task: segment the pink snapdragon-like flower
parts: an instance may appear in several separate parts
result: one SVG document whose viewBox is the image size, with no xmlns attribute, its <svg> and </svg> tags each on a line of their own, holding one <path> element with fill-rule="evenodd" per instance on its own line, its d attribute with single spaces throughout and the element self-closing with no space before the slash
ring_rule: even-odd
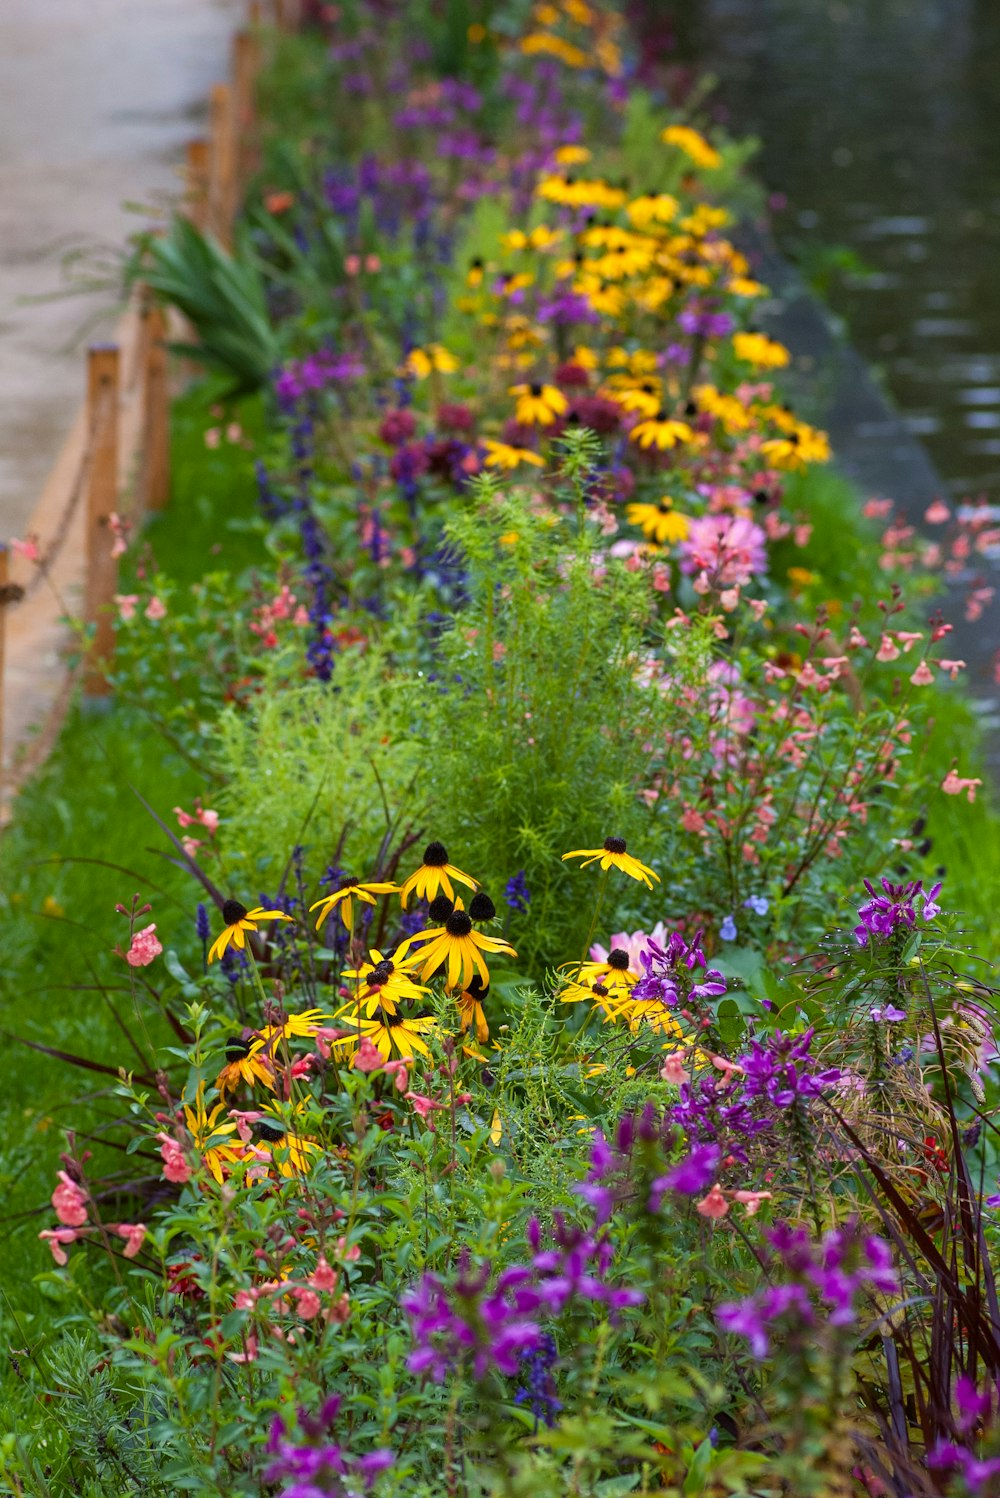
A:
<svg viewBox="0 0 1000 1498">
<path fill-rule="evenodd" d="M 383 1059 L 380 1052 L 367 1035 L 363 1035 L 360 1044 L 352 1062 L 354 1068 L 366 1073 L 370 1073 L 383 1069 Z"/>
<path fill-rule="evenodd" d="M 69 1260 L 64 1247 L 75 1242 L 81 1234 L 72 1228 L 67 1227 L 53 1230 L 44 1230 L 39 1233 L 39 1239 L 48 1243 L 56 1264 L 61 1267 L 65 1266 Z"/>
<path fill-rule="evenodd" d="M 125 1258 L 132 1259 L 136 1257 L 143 1243 L 147 1230 L 144 1224 L 134 1224 L 122 1223 L 114 1227 L 113 1231 L 126 1241 L 123 1253 Z"/>
<path fill-rule="evenodd" d="M 52 1193 L 51 1202 L 59 1222 L 65 1226 L 80 1227 L 87 1222 L 86 1194 L 82 1187 L 68 1175 L 65 1170 L 58 1171 L 59 1182 Z"/>
<path fill-rule="evenodd" d="M 965 792 L 970 803 L 974 802 L 976 798 L 976 789 L 983 784 L 981 778 L 967 778 L 959 776 L 953 764 L 941 785 L 941 789 L 945 794 L 954 795 L 959 795 Z"/>
<path fill-rule="evenodd" d="M 719 1183 L 716 1183 L 702 1200 L 696 1203 L 696 1209 L 701 1215 L 717 1221 L 728 1214 L 729 1205 Z"/>
<path fill-rule="evenodd" d="M 164 618 L 167 613 L 166 605 L 158 596 L 154 595 L 150 600 L 144 611 L 145 617 L 151 621 L 158 621 Z"/>
<path fill-rule="evenodd" d="M 162 945 L 156 936 L 156 926 L 154 922 L 134 935 L 129 950 L 125 955 L 127 963 L 133 967 L 145 967 L 154 961 L 163 951 Z"/>
<path fill-rule="evenodd" d="M 134 617 L 139 599 L 139 594 L 124 595 L 114 594 L 114 601 L 119 611 L 119 621 L 128 622 Z"/>
<path fill-rule="evenodd" d="M 179 1143 L 171 1136 L 161 1132 L 156 1136 L 160 1142 L 160 1154 L 164 1163 L 163 1174 L 165 1179 L 176 1184 L 185 1184 L 190 1178 L 192 1173 L 190 1165 Z"/>
<path fill-rule="evenodd" d="M 766 535 L 763 529 L 745 517 L 726 515 L 707 515 L 690 521 L 688 536 L 678 545 L 682 568 L 687 574 L 707 573 L 715 586 L 726 588 L 748 585 L 753 575 L 765 573 L 767 565 Z"/>
</svg>

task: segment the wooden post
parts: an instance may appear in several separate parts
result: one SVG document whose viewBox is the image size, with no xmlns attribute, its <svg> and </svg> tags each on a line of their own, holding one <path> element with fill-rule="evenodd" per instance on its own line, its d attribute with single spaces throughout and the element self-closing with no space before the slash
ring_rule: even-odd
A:
<svg viewBox="0 0 1000 1498">
<path fill-rule="evenodd" d="M 197 139 L 189 142 L 186 148 L 186 203 L 187 215 L 196 228 L 204 232 L 208 224 L 209 198 L 209 142 L 204 139 Z"/>
<path fill-rule="evenodd" d="M 93 346 L 88 353 L 88 382 L 87 389 L 89 482 L 87 487 L 85 608 L 84 620 L 96 626 L 85 676 L 84 694 L 97 698 L 108 694 L 110 687 L 98 663 L 112 658 L 115 633 L 109 607 L 117 588 L 118 572 L 117 559 L 111 555 L 115 537 L 109 519 L 118 507 L 118 453 L 120 352 L 116 345 Z"/>
<path fill-rule="evenodd" d="M 208 227 L 226 249 L 230 247 L 235 203 L 235 188 L 236 146 L 232 89 L 223 82 L 212 87 L 210 110 Z"/>
<path fill-rule="evenodd" d="M 168 503 L 170 480 L 168 358 L 166 344 L 167 328 L 164 313 L 155 303 L 147 302 L 144 307 L 145 338 L 143 380 L 143 474 L 142 495 L 145 508 L 151 511 L 162 510 Z"/>
<path fill-rule="evenodd" d="M 236 141 L 236 154 L 233 210 L 237 210 L 245 183 L 255 168 L 256 147 L 255 110 L 256 82 L 260 63 L 258 38 L 249 31 L 239 31 L 233 39 L 233 107 Z"/>
</svg>

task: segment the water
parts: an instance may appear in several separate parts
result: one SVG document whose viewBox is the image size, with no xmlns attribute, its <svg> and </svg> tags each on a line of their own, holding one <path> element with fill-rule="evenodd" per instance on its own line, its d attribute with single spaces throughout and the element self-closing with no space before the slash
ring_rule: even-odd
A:
<svg viewBox="0 0 1000 1498">
<path fill-rule="evenodd" d="M 832 276 L 827 294 L 834 308 L 847 318 L 854 343 L 882 376 L 910 430 L 921 438 L 952 495 L 1000 495 L 1000 4 L 996 0 L 705 0 L 679 8 L 681 44 L 720 77 L 720 100 L 737 131 L 757 134 L 763 144 L 757 167 L 770 190 L 787 195 L 788 207 L 774 217 L 779 241 L 808 267 L 822 264 L 822 246 L 846 245 L 871 272 Z"/>
</svg>

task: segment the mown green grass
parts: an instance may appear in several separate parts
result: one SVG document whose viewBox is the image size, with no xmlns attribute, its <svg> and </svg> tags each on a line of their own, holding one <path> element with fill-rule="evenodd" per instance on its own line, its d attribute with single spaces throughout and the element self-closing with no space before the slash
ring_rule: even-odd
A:
<svg viewBox="0 0 1000 1498">
<path fill-rule="evenodd" d="M 114 909 L 138 893 L 153 906 L 141 924 L 156 920 L 164 940 L 197 950 L 193 921 L 198 892 L 190 877 L 170 862 L 171 844 L 130 788 L 134 787 L 176 831 L 173 806 L 189 806 L 206 785 L 194 768 L 171 750 L 138 710 L 120 706 L 101 711 L 76 705 L 49 760 L 24 790 L 0 845 L 0 1187 L 6 1298 L 31 1316 L 41 1302 L 33 1277 L 49 1267 L 34 1234 L 54 1221 L 48 1204 L 66 1128 L 98 1128 L 119 1106 L 112 1094 L 116 1079 L 70 1066 L 20 1043 L 27 1040 L 114 1066 L 139 1064 L 121 1026 L 139 1034 L 144 1023 L 156 1027 L 156 1015 L 147 1001 L 138 1014 L 129 990 L 129 969 L 111 950 L 126 941 L 127 923 Z M 215 387 L 200 383 L 178 400 L 173 411 L 171 504 L 151 520 L 123 570 L 123 592 L 151 547 L 157 567 L 184 584 L 222 563 L 237 571 L 262 559 L 260 533 L 252 523 L 255 511 L 254 450 L 225 440 L 214 450 L 204 444 L 205 427 L 221 425 L 210 413 Z M 251 443 L 257 441 L 263 423 L 259 403 L 251 401 L 234 413 Z M 81 1110 L 77 1101 L 85 1095 L 93 1100 Z"/>
</svg>

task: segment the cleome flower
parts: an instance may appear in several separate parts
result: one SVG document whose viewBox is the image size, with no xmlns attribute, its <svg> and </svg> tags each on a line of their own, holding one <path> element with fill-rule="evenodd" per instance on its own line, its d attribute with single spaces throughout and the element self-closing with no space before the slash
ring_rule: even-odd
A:
<svg viewBox="0 0 1000 1498">
<path fill-rule="evenodd" d="M 562 855 L 562 861 L 579 857 L 584 859 L 583 867 L 598 861 L 605 872 L 613 866 L 635 880 L 645 883 L 648 888 L 652 889 L 652 881 L 660 882 L 659 877 L 653 870 L 628 853 L 625 839 L 614 837 L 607 837 L 601 849 L 573 850 Z"/>
<path fill-rule="evenodd" d="M 291 917 L 280 910 L 267 910 L 257 907 L 249 910 L 237 900 L 231 898 L 224 901 L 222 913 L 225 924 L 223 931 L 213 944 L 208 954 L 208 963 L 221 958 L 231 945 L 242 950 L 246 944 L 246 932 L 257 932 L 259 923 L 266 920 L 291 921 Z"/>
</svg>

